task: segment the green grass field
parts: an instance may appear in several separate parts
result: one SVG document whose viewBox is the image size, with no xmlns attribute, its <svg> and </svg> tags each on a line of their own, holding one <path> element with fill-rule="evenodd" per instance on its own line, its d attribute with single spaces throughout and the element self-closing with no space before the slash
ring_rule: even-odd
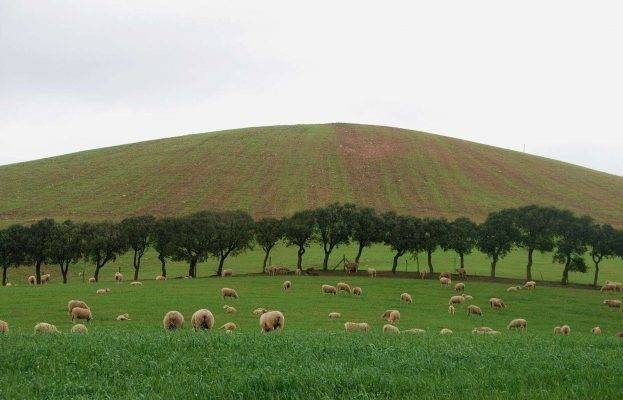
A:
<svg viewBox="0 0 623 400">
<path fill-rule="evenodd" d="M 0 289 L 0 318 L 10 323 L 10 333 L 0 336 L 0 398 L 256 398 L 449 398 L 459 396 L 470 398 L 617 398 L 623 391 L 623 382 L 616 373 L 622 369 L 621 342 L 613 333 L 623 330 L 623 312 L 602 306 L 602 299 L 622 296 L 581 289 L 541 287 L 507 294 L 505 284 L 466 281 L 466 291 L 484 311 L 484 317 L 468 317 L 462 304 L 454 317 L 447 314 L 447 301 L 453 290 L 441 288 L 436 281 L 335 276 L 291 277 L 293 288 L 288 293 L 280 289 L 285 277 L 249 276 L 227 278 L 172 279 L 165 282 L 147 281 L 139 287 L 109 282 L 93 285 L 75 281 L 64 286 L 57 282 L 46 285 L 8 287 Z M 215 314 L 217 327 L 231 320 L 239 326 L 232 336 L 217 330 L 194 334 L 189 327 L 190 314 L 199 308 L 208 308 Z M 67 333 L 72 325 L 65 308 L 69 299 L 85 300 L 94 314 L 86 337 Z M 258 318 L 250 312 L 257 307 L 282 310 L 286 318 L 286 330 L 280 334 L 259 334 Z M 389 308 L 401 310 L 400 329 L 421 328 L 428 332 L 422 335 L 383 336 L 381 313 Z M 320 294 L 320 285 L 341 280 L 363 288 L 363 296 Z M 164 332 L 160 323 L 168 310 L 179 310 L 187 319 L 182 331 Z M 342 331 L 344 321 L 366 321 L 373 327 L 370 334 L 347 334 Z M 59 335 L 34 335 L 31 328 L 40 320 L 55 324 L 63 333 Z M 528 319 L 528 333 L 508 332 L 506 324 L 516 316 Z M 491 296 L 502 297 L 509 307 L 499 312 L 489 310 L 487 302 Z M 225 285 L 239 291 L 240 299 L 223 301 L 218 290 Z M 502 331 L 500 336 L 470 334 L 472 327 L 487 326 Z M 573 333 L 567 337 L 552 335 L 554 325 L 570 324 Z M 400 303 L 399 295 L 406 291 L 414 296 L 414 304 Z M 235 315 L 226 315 L 221 307 L 226 303 L 238 308 Z M 95 295 L 95 289 L 106 286 L 112 288 L 108 295 Z M 589 330 L 598 324 L 604 331 L 602 336 L 593 336 Z M 132 321 L 114 321 L 119 313 L 129 313 Z M 342 319 L 330 320 L 327 316 L 330 311 L 341 311 Z M 455 331 L 450 337 L 437 334 L 443 326 Z"/>
</svg>

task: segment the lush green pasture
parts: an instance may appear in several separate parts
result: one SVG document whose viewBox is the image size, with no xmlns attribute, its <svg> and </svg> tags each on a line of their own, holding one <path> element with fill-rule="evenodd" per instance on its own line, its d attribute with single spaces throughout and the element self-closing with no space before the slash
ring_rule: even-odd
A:
<svg viewBox="0 0 623 400">
<path fill-rule="evenodd" d="M 600 305 L 602 299 L 622 297 L 583 289 L 540 287 L 532 291 L 506 292 L 507 285 L 466 281 L 466 291 L 484 311 L 484 317 L 468 317 L 463 304 L 453 317 L 447 313 L 447 300 L 454 292 L 431 280 L 292 276 L 293 289 L 287 293 L 280 289 L 285 277 L 249 276 L 226 278 L 174 279 L 163 282 L 150 280 L 137 287 L 125 283 L 84 284 L 75 280 L 67 285 L 56 283 L 33 287 L 24 285 L 0 288 L 0 318 L 10 323 L 10 333 L 0 336 L 0 398 L 307 398 L 456 398 L 618 398 L 623 391 L 623 382 L 617 373 L 623 368 L 623 342 L 613 334 L 623 329 L 623 313 Z M 65 305 L 69 299 L 86 300 L 94 314 L 87 337 L 67 333 L 72 325 Z M 215 314 L 217 327 L 231 320 L 239 326 L 232 336 L 218 330 L 195 334 L 189 327 L 190 314 L 199 308 L 208 308 Z M 256 307 L 282 310 L 287 320 L 283 334 L 259 334 L 258 317 L 251 314 Z M 428 330 L 425 335 L 383 336 L 380 315 L 388 307 L 401 310 L 400 329 L 417 327 Z M 320 294 L 320 284 L 341 281 L 363 287 L 363 296 Z M 168 310 L 179 310 L 186 318 L 186 326 L 179 332 L 163 332 L 160 320 Z M 344 321 L 365 321 L 373 325 L 371 334 L 347 334 L 342 331 Z M 32 335 L 33 324 L 42 321 L 53 323 L 64 333 L 60 335 Z M 528 319 L 528 333 L 508 332 L 507 321 L 519 317 Z M 492 296 L 503 297 L 509 308 L 498 312 L 489 310 L 487 300 Z M 223 301 L 218 290 L 225 285 L 237 289 L 240 299 Z M 485 325 L 501 331 L 500 336 L 470 334 L 472 327 Z M 568 323 L 573 330 L 569 337 L 553 336 L 552 327 Z M 399 296 L 404 290 L 414 295 L 414 304 L 400 303 Z M 226 303 L 238 308 L 235 315 L 226 315 L 221 307 Z M 590 329 L 598 324 L 605 331 L 601 337 L 590 334 Z M 344 317 L 332 321 L 326 316 L 331 311 L 340 311 Z M 132 321 L 116 322 L 116 315 L 128 312 Z M 95 295 L 95 289 L 106 286 L 112 289 L 108 295 Z M 450 337 L 437 334 L 443 326 L 455 331 Z"/>
<path fill-rule="evenodd" d="M 258 246 L 253 250 L 227 260 L 224 268 L 232 268 L 237 273 L 252 273 L 262 271 L 263 251 Z M 527 256 L 525 250 L 517 249 L 498 263 L 497 276 L 524 279 Z M 533 278 L 537 280 L 560 281 L 563 267 L 552 262 L 552 255 L 548 253 L 542 254 L 534 253 Z M 376 245 L 370 248 L 365 249 L 361 260 L 362 268 L 372 267 L 382 270 L 390 270 L 393 255 L 388 247 L 381 245 Z M 106 265 L 100 274 L 100 279 L 110 281 L 119 268 L 129 280 L 133 277 L 132 254 L 128 253 L 121 257 L 116 262 Z M 600 266 L 600 282 L 607 280 L 623 281 L 623 259 L 605 259 Z M 482 253 L 476 252 L 466 257 L 466 268 L 469 274 L 489 276 L 490 271 L 490 261 Z M 296 264 L 296 248 L 279 245 L 272 252 L 272 264 L 277 265 L 286 265 L 293 268 Z M 439 251 L 433 257 L 435 271 L 450 271 L 459 266 L 459 260 L 455 253 Z M 148 251 L 145 256 L 139 279 L 151 279 L 160 274 L 160 263 L 154 251 Z M 426 254 L 419 254 L 419 261 L 408 255 L 401 257 L 399 271 L 418 271 L 418 265 L 421 270 L 426 270 Z M 303 261 L 305 267 L 313 266 L 321 269 L 323 256 L 322 248 L 314 243 L 305 253 Z M 345 255 L 351 261 L 357 252 L 354 246 L 343 246 L 334 250 L 330 263 L 332 269 Z M 23 267 L 18 269 L 11 269 L 8 274 L 10 282 L 22 284 L 26 281 L 26 277 L 34 273 L 34 268 Z M 592 262 L 587 256 L 587 263 L 591 267 L 588 273 L 570 273 L 570 283 L 592 283 L 593 275 Z M 70 280 L 82 280 L 77 274 L 84 270 L 87 277 L 93 275 L 93 266 L 82 263 L 70 267 Z M 182 262 L 168 262 L 168 272 L 171 277 L 183 276 L 187 274 L 187 265 Z M 198 276 L 210 276 L 217 270 L 217 262 L 214 258 L 198 266 Z M 49 266 L 44 269 L 52 273 L 56 281 L 60 278 L 59 266 Z"/>
</svg>

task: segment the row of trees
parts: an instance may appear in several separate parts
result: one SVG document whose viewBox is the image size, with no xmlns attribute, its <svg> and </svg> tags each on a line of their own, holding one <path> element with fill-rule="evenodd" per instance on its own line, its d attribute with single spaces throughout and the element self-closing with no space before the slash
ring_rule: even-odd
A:
<svg viewBox="0 0 623 400">
<path fill-rule="evenodd" d="M 609 225 L 595 223 L 589 216 L 577 217 L 572 212 L 551 207 L 530 206 L 493 212 L 479 225 L 465 217 L 450 221 L 443 218 L 421 218 L 389 212 L 379 214 L 372 208 L 336 203 L 319 209 L 300 211 L 287 218 L 264 218 L 254 221 L 250 215 L 241 211 L 205 211 L 182 217 L 156 219 L 152 216 L 131 217 L 119 222 L 77 223 L 70 221 L 58 223 L 50 219 L 41 220 L 29 226 L 15 225 L 0 231 L 0 265 L 3 270 L 3 286 L 8 268 L 26 265 L 34 266 L 37 283 L 41 283 L 41 267 L 45 264 L 58 264 L 64 283 L 71 264 L 84 260 L 94 265 L 94 278 L 98 281 L 100 269 L 128 251 L 133 253 L 134 280 L 138 280 L 143 257 L 149 246 L 155 250 L 161 263 L 162 275 L 166 276 L 166 264 L 168 260 L 188 262 L 188 276 L 196 277 L 198 264 L 214 256 L 218 261 L 217 275 L 221 274 L 226 259 L 259 245 L 264 251 L 263 270 L 267 265 L 272 250 L 280 241 L 297 249 L 297 268 L 302 268 L 303 256 L 311 243 L 320 243 L 324 252 L 323 269 L 327 270 L 330 256 L 335 248 L 352 243 L 358 248 L 354 258 L 358 264 L 364 249 L 375 243 L 383 243 L 393 250 L 392 272 L 396 271 L 399 260 L 404 255 L 425 253 L 429 272 L 434 273 L 432 254 L 438 249 L 457 252 L 463 269 L 465 256 L 478 249 L 491 259 L 491 278 L 495 277 L 497 263 L 517 247 L 527 250 L 526 279 L 532 279 L 533 252 L 554 252 L 554 261 L 564 265 L 562 283 L 566 285 L 570 271 L 587 272 L 585 253 L 589 253 L 595 268 L 594 284 L 597 285 L 599 266 L 602 260 L 609 257 L 623 257 L 623 233 Z"/>
</svg>

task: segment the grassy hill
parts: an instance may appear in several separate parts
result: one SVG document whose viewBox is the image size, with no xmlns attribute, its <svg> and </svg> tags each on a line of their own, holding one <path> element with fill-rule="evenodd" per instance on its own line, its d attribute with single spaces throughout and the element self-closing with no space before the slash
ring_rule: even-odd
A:
<svg viewBox="0 0 623 400">
<path fill-rule="evenodd" d="M 46 159 L 0 167 L 0 224 L 30 221 L 44 217 L 69 218 L 79 220 L 116 219 L 133 214 L 178 215 L 208 208 L 247 210 L 255 216 L 284 215 L 305 208 L 323 205 L 334 201 L 351 202 L 418 215 L 467 216 L 480 220 L 491 210 L 533 203 L 566 207 L 580 213 L 588 213 L 602 221 L 623 225 L 623 178 L 557 161 L 461 140 L 430 134 L 388 127 L 346 124 L 325 124 L 263 127 L 199 134 L 88 151 Z"/>
</svg>

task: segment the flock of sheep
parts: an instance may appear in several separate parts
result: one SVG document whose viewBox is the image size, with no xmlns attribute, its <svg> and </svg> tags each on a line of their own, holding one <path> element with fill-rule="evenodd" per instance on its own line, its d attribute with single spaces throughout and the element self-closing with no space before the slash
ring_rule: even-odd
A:
<svg viewBox="0 0 623 400">
<path fill-rule="evenodd" d="M 268 310 L 264 308 L 256 308 L 252 313 L 259 317 L 259 324 L 262 332 L 281 331 L 285 328 L 285 318 L 283 313 L 277 310 Z M 396 326 L 400 321 L 400 310 L 391 309 L 384 312 L 380 317 L 388 323 L 383 326 L 382 331 L 389 334 L 404 333 L 426 333 L 424 329 L 414 328 L 401 330 Z M 214 313 L 207 309 L 200 309 L 191 315 L 191 326 L 196 331 L 213 329 L 215 321 Z M 92 318 L 92 312 L 88 305 L 80 300 L 69 300 L 68 305 L 68 312 L 72 322 L 83 320 L 89 322 Z M 465 293 L 465 283 L 459 282 L 454 285 L 454 291 L 459 294 L 451 296 L 448 302 L 448 314 L 455 315 L 458 306 L 474 298 Z M 344 282 L 338 282 L 335 286 L 327 284 L 321 285 L 321 293 L 335 295 L 343 291 L 360 297 L 363 293 L 362 287 L 352 287 Z M 162 322 L 164 330 L 183 329 L 185 318 L 179 311 L 168 311 Z M 344 324 L 345 332 L 368 332 L 372 329 L 367 322 L 357 322 L 349 321 Z M 34 333 L 54 333 L 59 332 L 55 325 L 40 321 L 34 328 Z M 601 289 L 602 292 L 623 292 L 623 283 L 607 281 Z M 510 321 L 506 328 L 527 331 L 527 321 L 523 318 L 517 318 Z M 220 290 L 223 299 L 239 299 L 238 293 L 232 288 L 225 287 Z M 449 288 L 452 283 L 451 272 L 440 273 L 439 281 L 442 287 Z M 536 282 L 528 281 L 522 286 L 512 286 L 507 289 L 508 292 L 514 292 L 524 289 L 530 290 L 536 288 Z M 506 308 L 505 302 L 500 298 L 489 298 L 490 309 L 495 310 Z M 472 333 L 479 334 L 499 334 L 500 332 L 485 326 L 473 328 Z M 468 315 L 482 316 L 484 311 L 479 307 L 470 303 L 466 309 Z M 553 327 L 555 334 L 569 335 L 572 329 L 567 325 Z M 607 299 L 602 302 L 610 308 L 622 308 L 622 301 L 614 299 Z M 88 329 L 84 324 L 78 323 L 71 328 L 72 333 L 87 333 Z M 238 328 L 234 322 L 227 322 L 219 328 L 230 333 Z M 408 293 L 401 293 L 400 302 L 413 303 L 413 297 Z M 236 308 L 225 304 L 222 308 L 226 314 L 237 314 Z M 8 324 L 0 319 L 0 333 L 8 332 Z M 283 282 L 282 289 L 288 292 L 292 287 L 292 282 L 288 280 Z M 342 318 L 341 312 L 333 311 L 327 316 L 331 319 Z M 129 314 L 119 314 L 116 321 L 130 321 Z M 123 274 L 118 272 L 113 276 L 119 284 L 124 280 Z M 110 292 L 109 288 L 97 289 L 96 294 L 103 295 Z M 601 334 L 602 330 L 598 325 L 591 329 L 592 334 Z M 233 276 L 233 270 L 227 269 L 222 272 L 223 277 Z M 446 335 L 453 333 L 449 328 L 442 328 L 439 334 Z M 368 277 L 376 277 L 376 270 L 369 268 Z M 50 281 L 50 275 L 42 275 L 42 282 L 46 283 Z M 140 287 L 142 282 L 134 281 L 129 284 Z M 167 280 L 165 276 L 156 276 L 157 281 Z M 34 276 L 30 276 L 27 283 L 34 284 Z M 623 332 L 617 332 L 616 337 L 623 337 Z"/>
</svg>

